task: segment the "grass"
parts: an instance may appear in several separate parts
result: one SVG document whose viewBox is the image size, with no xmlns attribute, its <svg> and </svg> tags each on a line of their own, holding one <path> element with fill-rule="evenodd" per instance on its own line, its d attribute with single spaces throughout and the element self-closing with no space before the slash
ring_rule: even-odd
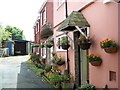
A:
<svg viewBox="0 0 120 90">
<path fill-rule="evenodd" d="M 51 85 L 51 87 L 56 88 L 58 88 L 56 86 L 52 84 L 49 80 L 44 74 L 42 75 L 40 74 L 44 72 L 44 70 L 37 67 L 36 66 L 31 60 L 29 60 L 26 62 L 28 67 L 29 68 L 36 74 L 34 75 L 38 75 L 37 76 L 42 78 L 42 82 L 43 81 Z M 71 86 L 70 85 L 66 83 L 63 83 L 63 88 L 67 88 Z"/>
<path fill-rule="evenodd" d="M 27 63 L 28 68 L 30 68 L 35 74 L 36 75 L 39 77 L 41 77 L 43 82 L 45 82 L 49 84 L 50 84 L 50 82 L 46 76 L 45 75 L 41 75 L 42 72 L 43 74 L 44 70 L 37 67 L 36 66 L 31 60 L 29 60 L 25 63 Z M 52 87 L 51 85 L 52 89 L 54 86 Z"/>
</svg>

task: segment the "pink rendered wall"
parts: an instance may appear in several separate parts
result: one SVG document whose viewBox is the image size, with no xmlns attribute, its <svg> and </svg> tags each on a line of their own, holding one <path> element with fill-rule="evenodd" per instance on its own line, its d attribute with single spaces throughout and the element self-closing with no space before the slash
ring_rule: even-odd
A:
<svg viewBox="0 0 120 90">
<path fill-rule="evenodd" d="M 96 2 L 84 10 L 82 12 L 88 21 L 90 25 L 90 36 L 91 36 L 95 35 L 94 39 L 94 43 L 93 43 L 89 53 L 94 53 L 100 55 L 103 60 L 103 62 L 101 66 L 100 67 L 96 67 L 89 65 L 89 78 L 91 83 L 92 83 L 98 88 L 104 87 L 107 84 L 109 88 L 118 88 L 118 53 L 111 54 L 105 53 L 103 49 L 101 49 L 99 44 L 100 42 L 101 41 L 106 38 L 109 38 L 113 40 L 117 43 L 118 43 L 118 11 L 117 7 L 118 8 L 116 3 L 103 4 L 102 2 Z M 113 71 L 116 72 L 116 81 L 109 81 L 109 71 Z"/>
<path fill-rule="evenodd" d="M 118 35 L 119 47 L 120 45 L 120 4 L 118 4 Z M 120 51 L 119 49 L 118 60 L 118 76 L 120 76 L 120 65 L 119 66 L 120 60 Z M 120 77 L 118 79 L 118 84 L 120 89 Z"/>
<path fill-rule="evenodd" d="M 90 25 L 90 36 L 91 36 L 95 35 L 93 44 L 92 45 L 90 49 L 89 53 L 94 53 L 100 55 L 103 60 L 103 62 L 101 66 L 100 67 L 96 67 L 89 65 L 89 77 L 90 83 L 94 84 L 97 88 L 102 88 L 107 84 L 109 88 L 118 88 L 118 75 L 120 75 L 120 73 L 118 73 L 118 52 L 113 54 L 109 54 L 105 53 L 103 49 L 101 49 L 99 44 L 100 42 L 101 41 L 106 38 L 109 38 L 113 40 L 117 43 L 118 43 L 118 5 L 115 3 L 104 4 L 101 2 L 96 2 L 94 3 L 82 10 L 82 12 L 85 17 L 89 23 Z M 59 32 L 56 32 L 56 29 L 60 26 L 57 24 L 60 24 L 65 18 L 65 8 L 64 4 L 59 7 L 57 6 L 57 2 L 54 2 L 54 34 L 55 36 L 59 35 Z M 81 2 L 70 2 L 68 4 L 68 14 L 70 14 L 73 10 L 76 11 L 80 10 L 82 6 L 86 4 L 88 2 L 82 2 L 84 0 L 81 0 Z M 71 74 L 72 72 L 74 76 L 75 75 L 74 66 L 74 51 L 71 47 L 69 50 L 70 63 L 71 67 L 70 65 Z M 109 71 L 115 71 L 116 73 L 116 81 L 109 81 Z M 65 53 L 66 52 L 62 52 L 60 53 Z M 80 0 L 76 0 L 74 1 L 78 1 Z M 69 35 L 72 36 L 72 34 Z M 55 48 L 56 50 L 56 45 Z M 119 84 L 120 86 L 120 81 Z M 64 55 L 66 54 L 62 54 Z"/>
<path fill-rule="evenodd" d="M 61 32 L 56 32 L 56 31 L 58 28 L 61 22 L 65 19 L 66 19 L 65 12 L 65 3 L 61 4 L 63 5 L 58 6 L 58 2 L 56 1 L 54 1 L 54 9 L 53 7 L 54 11 L 54 42 L 56 42 L 56 36 L 61 34 Z M 82 2 L 85 0 L 78 1 L 80 0 L 73 0 L 75 1 L 70 0 L 66 0 L 68 1 L 68 16 L 72 11 L 76 11 L 80 9 L 84 4 L 88 3 L 88 1 Z M 73 80 L 75 77 L 74 78 L 75 74 L 75 70 L 74 57 L 74 49 L 72 43 L 73 45 L 72 41 L 71 44 L 72 45 L 69 49 L 69 56 L 70 62 L 69 60 L 70 66 L 70 72 L 73 76 Z M 61 51 L 60 52 L 56 52 L 59 54 L 64 57 L 66 57 L 66 52 L 62 51 L 64 52 Z M 73 38 L 73 34 L 71 33 L 69 33 L 69 35 L 72 39 Z M 56 44 L 54 47 L 55 51 L 56 49 Z M 61 68 L 62 70 L 64 69 L 62 68 Z"/>
<path fill-rule="evenodd" d="M 64 69 L 68 69 L 66 68 L 67 66 L 66 67 L 67 64 L 67 52 L 65 51 L 58 51 L 56 50 L 57 46 L 56 43 L 57 43 L 56 40 L 57 35 L 60 35 L 62 33 L 60 32 L 56 32 L 56 30 L 57 30 L 59 26 L 58 25 L 55 29 L 54 27 L 54 42 L 56 42 L 54 47 L 55 52 L 57 52 L 57 55 L 60 56 L 64 57 L 65 58 L 65 62 L 66 62 L 64 66 L 60 67 L 60 68 L 63 73 Z M 70 54 L 68 56 L 70 61 L 69 62 L 69 66 L 70 64 L 69 69 L 70 67 L 70 72 L 74 80 L 75 73 L 75 69 L 74 71 L 75 67 L 74 64 L 75 66 L 74 61 L 74 52 L 72 44 L 73 44 L 70 40 L 70 45 L 71 45 L 68 52 Z M 69 36 L 72 38 L 73 37 L 71 32 L 70 34 L 69 32 Z"/>
<path fill-rule="evenodd" d="M 60 23 L 66 18 L 65 15 L 65 3 L 61 4 L 63 5 L 58 6 L 58 4 L 57 0 L 55 1 L 54 2 L 54 27 Z M 85 0 L 87 1 L 83 0 L 73 0 L 75 1 L 71 0 L 67 0 L 68 10 L 68 15 L 73 11 L 77 11 L 81 9 L 79 8 L 81 8 L 87 3 L 91 1 L 92 0 L 89 1 Z"/>
</svg>

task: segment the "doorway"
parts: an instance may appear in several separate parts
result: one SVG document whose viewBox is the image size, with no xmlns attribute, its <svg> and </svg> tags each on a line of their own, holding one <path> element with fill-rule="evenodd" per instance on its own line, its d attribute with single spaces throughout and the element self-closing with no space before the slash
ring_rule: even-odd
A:
<svg viewBox="0 0 120 90">
<path fill-rule="evenodd" d="M 74 47 L 75 51 L 74 49 L 75 57 L 75 83 L 76 87 L 80 86 L 82 84 L 86 83 L 88 80 L 88 66 L 87 55 L 88 51 L 87 50 L 83 50 L 79 48 L 81 47 L 76 43 L 77 37 L 78 39 L 80 35 L 81 35 L 79 31 L 75 31 L 74 34 Z M 86 29 L 82 29 L 82 30 L 87 36 L 87 27 Z"/>
</svg>

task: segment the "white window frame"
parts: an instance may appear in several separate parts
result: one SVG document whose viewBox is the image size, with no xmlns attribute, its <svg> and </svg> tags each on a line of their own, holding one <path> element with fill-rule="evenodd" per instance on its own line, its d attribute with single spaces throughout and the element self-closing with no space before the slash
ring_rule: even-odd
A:
<svg viewBox="0 0 120 90">
<path fill-rule="evenodd" d="M 42 26 L 42 12 L 40 15 L 40 23 Z"/>
<path fill-rule="evenodd" d="M 60 45 L 60 50 L 57 45 L 56 46 L 56 51 L 68 51 L 63 49 L 62 48 Z M 65 34 L 57 37 L 56 38 L 56 44 L 58 43 L 58 39 L 64 37 L 62 36 L 67 36 Z"/>
<path fill-rule="evenodd" d="M 47 16 L 46 7 L 45 8 L 41 13 L 41 25 L 42 25 L 46 24 L 47 20 Z"/>
<path fill-rule="evenodd" d="M 43 56 L 41 57 L 46 58 L 47 53 L 46 52 L 46 47 L 41 48 L 43 49 Z M 46 42 L 47 41 L 43 42 L 46 43 Z"/>
<path fill-rule="evenodd" d="M 66 0 L 58 0 L 58 7 L 60 7 L 65 1 Z"/>
</svg>

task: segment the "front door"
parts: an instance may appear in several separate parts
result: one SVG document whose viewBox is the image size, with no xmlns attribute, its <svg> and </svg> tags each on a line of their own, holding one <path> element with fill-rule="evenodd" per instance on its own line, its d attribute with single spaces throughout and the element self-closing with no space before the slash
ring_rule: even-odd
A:
<svg viewBox="0 0 120 90">
<path fill-rule="evenodd" d="M 87 54 L 87 50 L 84 50 L 80 49 L 79 45 L 77 45 L 76 41 L 79 36 L 80 36 L 80 32 L 79 31 L 75 31 L 77 32 L 74 32 L 74 36 L 75 50 L 75 83 L 77 87 L 82 84 L 86 83 L 88 79 L 88 69 Z M 86 31 L 88 30 L 84 30 L 85 35 L 87 32 Z"/>
<path fill-rule="evenodd" d="M 87 54 L 87 51 L 85 50 L 81 50 L 80 48 L 80 59 L 81 63 L 80 61 L 81 65 L 80 64 L 81 68 L 81 84 L 83 84 L 87 82 L 88 78 L 88 67 L 87 56 L 86 58 Z"/>
</svg>

